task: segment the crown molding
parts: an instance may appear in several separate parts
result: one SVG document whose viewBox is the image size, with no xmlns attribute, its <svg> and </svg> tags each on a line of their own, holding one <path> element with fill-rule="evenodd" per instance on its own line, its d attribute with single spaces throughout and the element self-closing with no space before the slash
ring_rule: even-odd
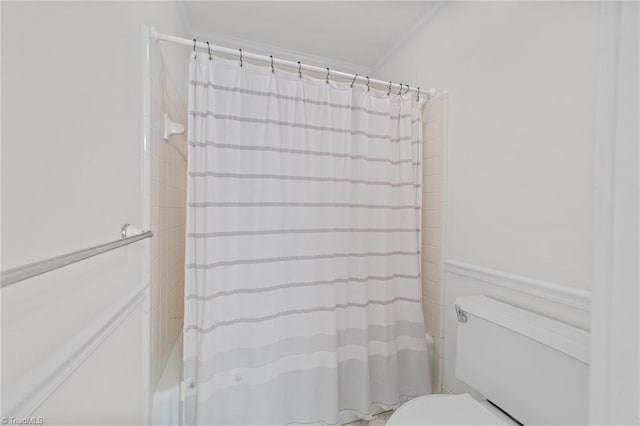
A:
<svg viewBox="0 0 640 426">
<path fill-rule="evenodd" d="M 384 50 L 377 62 L 371 66 L 371 74 L 373 75 L 377 74 L 382 67 L 421 29 L 425 26 L 446 2 L 445 0 L 439 0 L 430 2 L 428 3 L 433 6 L 426 9 L 425 13 L 418 17 L 411 26 L 394 38 Z"/>
</svg>

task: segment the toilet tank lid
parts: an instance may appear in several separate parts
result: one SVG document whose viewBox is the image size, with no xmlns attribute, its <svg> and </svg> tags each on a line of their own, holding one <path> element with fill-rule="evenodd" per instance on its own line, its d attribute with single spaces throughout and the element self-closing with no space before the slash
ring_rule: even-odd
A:
<svg viewBox="0 0 640 426">
<path fill-rule="evenodd" d="M 585 331 L 553 319 L 504 303 L 483 295 L 475 295 L 458 298 L 455 303 L 456 307 L 467 315 L 483 319 L 508 329 L 532 339 L 564 353 L 585 363 L 589 364 L 589 333 Z"/>
</svg>

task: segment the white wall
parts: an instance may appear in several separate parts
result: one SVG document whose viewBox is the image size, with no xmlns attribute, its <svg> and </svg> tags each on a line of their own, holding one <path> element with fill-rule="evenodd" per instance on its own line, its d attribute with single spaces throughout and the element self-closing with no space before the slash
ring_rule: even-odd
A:
<svg viewBox="0 0 640 426">
<path fill-rule="evenodd" d="M 182 35 L 184 31 L 176 3 L 154 2 L 2 3 L 2 270 L 120 238 L 119 229 L 126 222 L 140 227 L 149 223 L 148 211 L 149 189 L 143 187 L 142 24 L 157 26 L 160 31 Z M 109 424 L 137 424 L 142 421 L 148 398 L 148 318 L 145 311 L 148 280 L 149 247 L 148 240 L 12 286 L 2 294 L 2 325 L 3 415 L 43 414 L 46 424 L 92 423 Z M 188 50 L 175 46 L 162 46 L 167 66 L 176 81 L 185 81 Z M 116 318 L 113 330 L 101 330 L 101 326 Z M 9 401 L 16 402 L 22 408 L 11 413 Z"/>
<path fill-rule="evenodd" d="M 443 5 L 421 29 L 376 73 L 376 77 L 449 91 L 448 236 L 447 258 L 470 264 L 582 289 L 589 289 L 591 284 L 593 185 L 599 4 L 595 3 L 555 2 L 525 3 L 450 2 Z"/>
<path fill-rule="evenodd" d="M 375 73 L 378 78 L 449 91 L 448 130 L 446 251 L 445 256 L 443 390 L 453 392 L 471 391 L 455 377 L 456 334 L 457 320 L 453 307 L 456 298 L 474 294 L 484 294 L 584 329 L 590 328 L 590 294 L 592 270 L 596 121 L 598 70 L 599 4 L 570 2 L 447 2 Z"/>
<path fill-rule="evenodd" d="M 639 268 L 640 190 L 639 126 L 640 106 L 640 6 L 637 2 L 603 3 L 602 10 L 602 30 L 601 43 L 603 54 L 600 92 L 602 101 L 599 111 L 597 182 L 597 203 L 595 227 L 595 256 L 594 272 L 591 369 L 591 424 L 640 425 L 640 272 Z"/>
</svg>

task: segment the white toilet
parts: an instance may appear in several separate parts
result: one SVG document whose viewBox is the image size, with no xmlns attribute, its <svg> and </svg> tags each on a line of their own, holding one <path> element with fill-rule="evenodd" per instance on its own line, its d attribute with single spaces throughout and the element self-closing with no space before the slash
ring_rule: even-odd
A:
<svg viewBox="0 0 640 426">
<path fill-rule="evenodd" d="M 588 425 L 589 333 L 577 328 L 483 296 L 471 296 L 456 300 L 457 328 L 456 377 L 470 387 L 473 397 L 466 393 L 458 395 L 441 394 L 418 397 L 404 404 L 393 413 L 386 426 L 433 425 L 498 425 L 523 424 L 528 426 L 541 425 Z"/>
</svg>

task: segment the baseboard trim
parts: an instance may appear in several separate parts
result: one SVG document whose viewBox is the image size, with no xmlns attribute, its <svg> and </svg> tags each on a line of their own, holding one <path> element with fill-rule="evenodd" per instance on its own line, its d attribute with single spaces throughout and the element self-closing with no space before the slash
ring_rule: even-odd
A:
<svg viewBox="0 0 640 426">
<path fill-rule="evenodd" d="M 88 326 L 71 341 L 57 352 L 48 355 L 44 361 L 22 378 L 17 385 L 13 386 L 11 393 L 4 402 L 3 415 L 20 418 L 32 415 L 92 354 L 144 299 L 146 292 L 147 285 L 142 285 L 121 299 L 114 307 Z"/>
<path fill-rule="evenodd" d="M 469 278 L 471 278 L 491 284 L 548 300 L 554 302 L 562 304 L 586 311 L 591 311 L 591 291 L 577 289 L 551 282 L 547 282 L 479 266 L 448 259 L 444 262 L 445 266 L 445 273 L 450 273 Z"/>
</svg>

